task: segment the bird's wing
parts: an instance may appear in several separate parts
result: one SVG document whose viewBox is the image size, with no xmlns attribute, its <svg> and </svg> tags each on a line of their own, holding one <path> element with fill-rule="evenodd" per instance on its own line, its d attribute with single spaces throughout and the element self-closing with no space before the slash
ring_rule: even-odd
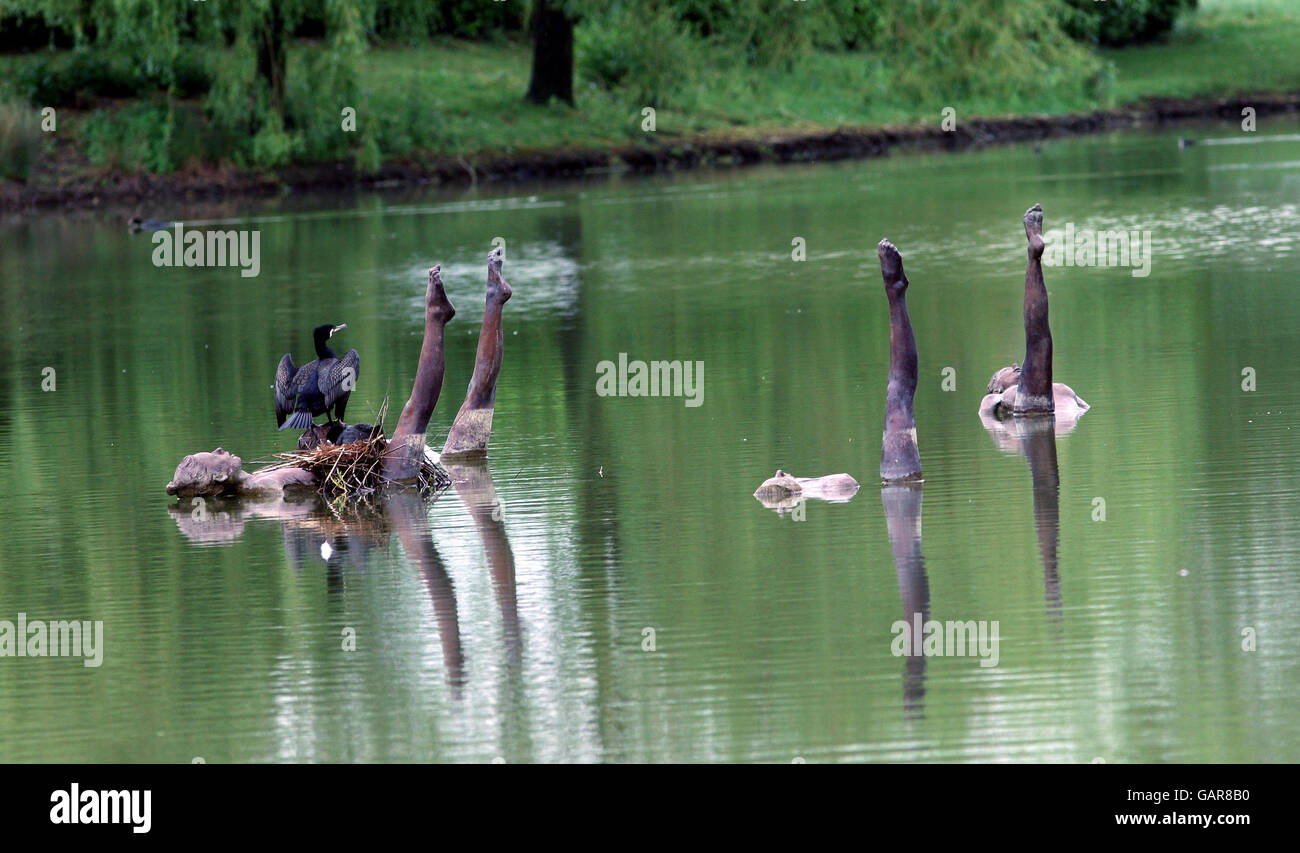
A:
<svg viewBox="0 0 1300 853">
<path fill-rule="evenodd" d="M 275 406 L 277 425 L 283 425 L 288 414 L 293 411 L 296 402 L 295 375 L 298 371 L 293 362 L 291 354 L 286 353 L 280 361 L 277 369 L 274 386 Z"/>
<path fill-rule="evenodd" d="M 359 371 L 359 356 L 356 350 L 352 349 L 331 364 L 322 363 L 319 383 L 327 407 L 335 405 L 340 398 L 345 398 L 355 387 Z"/>
</svg>

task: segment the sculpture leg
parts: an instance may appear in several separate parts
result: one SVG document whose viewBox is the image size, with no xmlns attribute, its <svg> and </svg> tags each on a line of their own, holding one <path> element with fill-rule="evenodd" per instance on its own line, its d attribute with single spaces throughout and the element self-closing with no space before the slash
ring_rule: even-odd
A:
<svg viewBox="0 0 1300 853">
<path fill-rule="evenodd" d="M 498 247 L 490 253 L 488 259 L 486 306 L 476 356 L 475 367 L 465 400 L 454 421 L 442 451 L 443 458 L 486 453 L 491 431 L 498 375 L 502 366 L 504 347 L 502 320 L 503 305 L 512 296 L 512 289 L 500 275 L 504 252 Z"/>
<path fill-rule="evenodd" d="M 888 382 L 880 474 L 884 481 L 918 480 L 922 478 L 913 408 L 914 395 L 917 384 L 918 359 L 916 345 L 905 300 L 905 292 L 909 283 L 904 273 L 900 253 L 888 240 L 882 240 L 878 247 L 882 274 L 890 307 L 890 369 Z"/>
</svg>

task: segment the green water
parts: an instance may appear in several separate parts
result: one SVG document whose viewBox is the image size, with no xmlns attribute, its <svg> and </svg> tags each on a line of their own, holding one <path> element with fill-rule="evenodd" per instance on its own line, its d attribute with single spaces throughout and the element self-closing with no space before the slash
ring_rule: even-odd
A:
<svg viewBox="0 0 1300 853">
<path fill-rule="evenodd" d="M 0 657 L 0 761 L 878 761 L 1300 761 L 1300 207 L 1300 123 L 1269 122 L 1246 144 L 1175 145 L 1178 133 L 1242 141 L 1232 125 L 1097 137 L 962 153 L 549 186 L 142 209 L 141 214 L 261 230 L 261 272 L 154 267 L 148 235 L 129 235 L 117 214 L 4 216 L 0 245 L 0 619 L 102 619 L 106 646 L 98 669 L 73 658 Z M 483 300 L 483 258 L 495 236 L 507 241 L 506 349 L 489 460 L 431 503 L 399 497 L 357 521 L 312 504 L 228 507 L 199 524 L 162 493 L 182 456 L 221 445 L 252 463 L 293 445 L 275 426 L 270 385 L 280 355 L 308 356 L 312 326 L 347 322 L 337 342 L 362 353 L 349 419 L 369 419 L 388 394 L 396 411 L 409 389 L 421 340 L 424 270 L 438 261 L 459 314 L 448 330 L 446 386 L 429 435 L 440 446 L 470 378 Z M 990 373 L 1022 356 L 1023 209 L 1038 200 L 1051 227 L 1150 230 L 1152 269 L 1047 268 L 1057 374 L 1093 406 L 1071 433 L 988 432 L 975 411 Z M 922 491 L 883 492 L 877 484 L 889 322 L 874 244 L 884 236 L 903 249 L 922 368 L 915 408 L 926 479 Z M 935 619 L 999 623 L 998 665 L 967 657 L 895 657 L 891 624 L 918 609 Z M 620 357 L 704 362 L 703 402 L 596 395 L 597 363 Z M 810 502 L 778 515 L 751 494 L 778 467 L 803 477 L 848 471 L 863 487 L 849 503 Z M 793 238 L 807 240 L 807 262 L 791 261 Z"/>
</svg>

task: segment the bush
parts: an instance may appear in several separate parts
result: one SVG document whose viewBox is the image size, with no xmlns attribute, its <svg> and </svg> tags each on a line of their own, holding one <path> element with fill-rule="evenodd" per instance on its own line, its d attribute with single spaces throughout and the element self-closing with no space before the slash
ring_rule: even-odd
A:
<svg viewBox="0 0 1300 853">
<path fill-rule="evenodd" d="M 27 11 L 14 11 L 7 14 L 3 13 L 4 4 L 0 2 L 0 52 L 27 52 L 51 47 L 70 48 L 75 42 L 75 34 L 65 27 L 50 24 L 40 15 Z"/>
<path fill-rule="evenodd" d="M 93 111 L 85 119 L 77 130 L 86 154 L 94 166 L 167 173 L 195 162 L 215 161 L 221 158 L 224 147 L 230 140 L 213 131 L 196 108 L 160 99 L 153 101 L 131 103 L 118 108 Z"/>
<path fill-rule="evenodd" d="M 33 108 L 20 102 L 0 101 L 0 178 L 27 179 L 44 143 L 38 115 Z"/>
<path fill-rule="evenodd" d="M 428 0 L 377 0 L 374 13 L 374 36 L 380 40 L 407 43 L 425 42 L 430 36 L 443 35 L 474 39 L 488 38 L 502 31 L 523 31 L 528 4 L 524 2 L 487 2 L 483 0 L 439 0 L 435 3 Z"/>
<path fill-rule="evenodd" d="M 437 150 L 443 146 L 448 112 L 435 87 L 428 86 L 428 79 L 412 70 L 401 82 L 392 80 L 400 86 L 401 97 L 396 98 L 370 91 L 361 96 L 362 103 L 358 105 L 358 124 L 356 133 L 342 134 L 348 137 L 360 137 L 356 155 L 359 167 L 364 169 L 373 163 L 372 151 L 382 152 L 380 159 L 404 156 L 419 148 L 431 147 Z"/>
<path fill-rule="evenodd" d="M 1066 0 L 1061 16 L 1062 26 L 1073 38 L 1093 44 L 1108 46 L 1120 46 L 1151 41 L 1171 30 L 1181 12 L 1196 8 L 1196 0 L 1110 0 L 1106 2 L 1091 0 Z"/>
<path fill-rule="evenodd" d="M 341 159 L 351 153 L 354 146 L 363 145 L 370 131 L 372 116 L 360 101 L 353 68 L 335 52 L 327 50 L 301 51 L 290 59 L 286 99 L 286 124 L 295 141 L 294 157 L 310 161 Z M 358 129 L 354 132 L 344 132 L 342 128 L 342 106 L 351 106 L 358 110 Z M 258 165 L 279 165 L 264 155 L 253 157 Z M 273 152 L 272 148 L 264 147 L 263 152 Z"/>
<path fill-rule="evenodd" d="M 178 98 L 189 99 L 202 97 L 210 91 L 212 84 L 212 73 L 202 61 L 187 54 L 181 54 L 174 62 L 171 69 L 171 94 Z M 158 79 L 159 88 L 163 88 L 161 79 Z"/>
<path fill-rule="evenodd" d="M 796 3 L 789 0 L 671 0 L 669 13 L 681 20 L 693 34 L 725 45 L 740 46 L 748 62 L 761 65 L 790 65 L 811 46 L 829 49 L 854 49 L 872 44 L 879 29 L 882 4 L 876 0 L 818 0 L 814 2 Z"/>
<path fill-rule="evenodd" d="M 32 63 L 22 70 L 17 81 L 18 90 L 25 92 L 32 105 L 43 106 L 88 108 L 98 97 L 125 98 L 137 95 L 140 86 L 139 73 L 132 65 L 120 57 L 107 56 L 87 50 L 75 50 L 68 54 L 48 57 Z"/>
<path fill-rule="evenodd" d="M 827 5 L 830 26 L 819 28 L 814 40 L 820 47 L 856 49 L 869 46 L 876 42 L 881 29 L 882 13 L 880 4 L 874 0 L 828 0 Z"/>
<path fill-rule="evenodd" d="M 609 89 L 622 88 L 635 103 L 658 108 L 667 105 L 690 81 L 697 65 L 698 46 L 692 37 L 678 28 L 671 15 L 656 10 L 645 14 L 618 7 L 598 20 L 588 20 L 575 29 L 575 49 L 577 70 L 585 80 Z"/>
<path fill-rule="evenodd" d="M 293 158 L 299 147 L 298 138 L 280 129 L 274 121 L 268 121 L 253 138 L 251 154 L 253 163 L 258 166 L 272 168 L 288 164 Z"/>
<path fill-rule="evenodd" d="M 1054 4 L 1006 3 L 1001 0 L 891 0 L 885 11 L 877 48 L 892 70 L 893 94 L 907 101 L 939 105 L 958 100 L 987 98 L 1013 108 L 1020 104 L 1058 100 L 1068 102 L 1101 94 L 1106 69 L 1099 60 L 1063 32 L 1055 17 L 1060 8 Z"/>
<path fill-rule="evenodd" d="M 211 88 L 211 74 L 198 60 L 182 53 L 169 68 L 135 62 L 132 58 L 100 50 L 78 49 L 65 54 L 50 56 L 27 64 L 18 76 L 17 87 L 34 106 L 89 108 L 100 98 L 136 98 L 157 92 L 170 92 L 178 97 L 191 98 L 205 94 Z"/>
</svg>

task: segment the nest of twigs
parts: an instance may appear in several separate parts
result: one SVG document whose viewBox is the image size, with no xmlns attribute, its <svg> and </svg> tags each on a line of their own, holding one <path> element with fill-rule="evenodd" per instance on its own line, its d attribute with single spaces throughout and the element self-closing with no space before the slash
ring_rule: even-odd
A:
<svg viewBox="0 0 1300 853">
<path fill-rule="evenodd" d="M 383 422 L 389 402 L 385 399 L 377 415 L 375 426 L 370 438 L 341 445 L 323 442 L 312 448 L 275 454 L 277 460 L 264 471 L 295 466 L 311 472 L 319 484 L 319 491 L 328 499 L 343 497 L 368 497 L 384 486 L 395 482 L 384 476 L 384 457 L 389 445 L 383 433 Z M 421 458 L 414 484 L 403 482 L 404 486 L 415 485 L 421 491 L 443 489 L 450 485 L 451 479 L 445 470 L 426 454 Z"/>
</svg>

